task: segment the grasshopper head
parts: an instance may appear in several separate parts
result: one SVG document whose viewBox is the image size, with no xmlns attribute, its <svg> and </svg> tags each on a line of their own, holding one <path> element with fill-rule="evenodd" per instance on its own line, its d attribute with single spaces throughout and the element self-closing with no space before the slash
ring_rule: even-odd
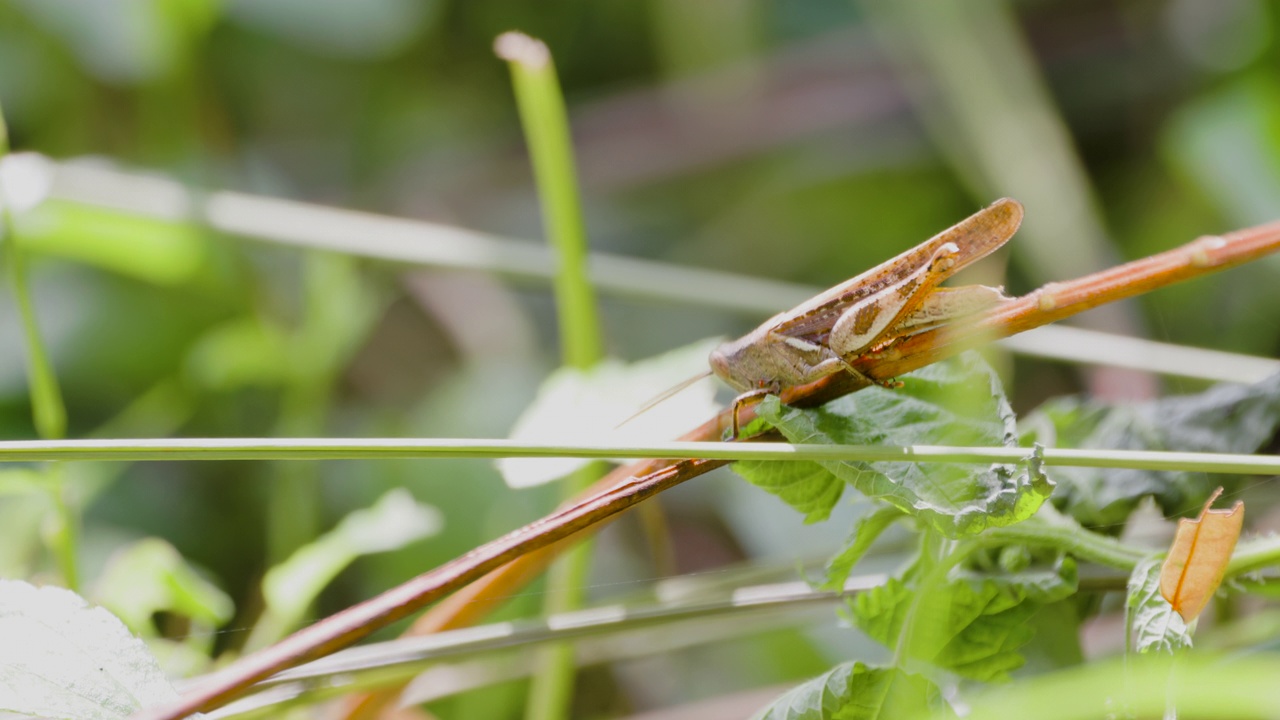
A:
<svg viewBox="0 0 1280 720">
<path fill-rule="evenodd" d="M 734 373 L 735 361 L 742 354 L 736 342 L 729 342 L 719 346 L 710 353 L 708 360 L 713 373 L 731 387 L 741 392 L 752 389 L 751 383 L 743 381 L 738 373 Z"/>
</svg>

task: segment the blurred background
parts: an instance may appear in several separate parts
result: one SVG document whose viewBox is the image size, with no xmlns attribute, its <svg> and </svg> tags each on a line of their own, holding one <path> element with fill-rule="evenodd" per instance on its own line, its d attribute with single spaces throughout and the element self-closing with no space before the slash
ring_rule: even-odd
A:
<svg viewBox="0 0 1280 720">
<path fill-rule="evenodd" d="M 592 251 L 777 281 L 767 285 L 669 275 L 656 266 L 602 265 L 598 293 L 609 355 L 639 360 L 712 335 L 740 335 L 777 310 L 796 286 L 828 287 L 932 235 L 1001 196 L 1016 196 L 1028 209 L 1023 229 L 998 257 L 970 274 L 1017 292 L 1280 216 L 1280 11 L 1264 0 L 863 2 L 725 0 L 616 2 L 478 0 L 0 0 L 0 97 L 13 151 L 37 151 L 52 161 L 35 175 L 14 174 L 5 187 L 53 178 L 50 198 L 33 209 L 14 207 L 13 232 L 28 261 L 33 307 L 65 400 L 68 437 L 265 436 L 503 437 L 559 359 L 538 204 L 506 68 L 491 50 L 496 35 L 514 28 L 544 40 L 552 51 L 568 102 Z M 404 486 L 409 529 L 385 546 L 344 548 L 313 613 L 329 614 L 546 512 L 557 500 L 553 489 L 509 491 L 489 462 L 384 462 L 76 464 L 5 469 L 0 484 L 0 576 L 69 583 L 96 597 L 136 596 L 121 551 L 190 590 L 130 610 L 157 640 L 175 641 L 171 668 L 200 671 L 209 652 L 242 647 L 263 613 L 262 575 L 343 518 Z M 833 634 L 815 626 L 735 639 L 662 657 L 587 669 L 582 716 L 637 711 L 797 680 L 851 655 Z M 819 560 L 847 533 L 847 521 L 806 528 L 782 503 L 724 473 L 664 497 L 680 574 L 749 566 L 794 579 L 796 560 Z M 1274 258 L 1091 313 L 1080 326 L 1273 358 L 1280 349 L 1280 264 Z M 1134 398 L 1204 385 L 1023 358 L 996 357 L 1017 410 L 1029 410 L 1051 395 L 1084 390 Z M 0 434 L 11 439 L 35 437 L 19 309 L 9 291 L 0 298 Z M 657 578 L 632 519 L 602 535 L 590 594 L 599 601 L 642 592 Z M 520 681 L 436 703 L 440 717 L 518 717 L 523 703 Z M 360 223 L 363 216 L 325 215 L 322 205 L 466 229 Z M 504 613 L 537 612 L 534 589 Z M 263 197 L 315 205 L 262 205 Z"/>
</svg>

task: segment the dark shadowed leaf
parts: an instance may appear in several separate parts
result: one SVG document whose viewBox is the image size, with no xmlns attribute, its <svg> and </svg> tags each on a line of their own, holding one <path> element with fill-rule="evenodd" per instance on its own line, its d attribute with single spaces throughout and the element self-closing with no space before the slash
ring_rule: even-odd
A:
<svg viewBox="0 0 1280 720">
<path fill-rule="evenodd" d="M 1222 384 L 1196 395 L 1176 396 L 1133 405 L 1109 405 L 1072 398 L 1051 401 L 1026 419 L 1025 426 L 1035 431 L 1035 440 L 1044 446 L 1073 448 L 1253 453 L 1273 438 L 1280 423 L 1280 373 L 1253 385 Z M 1153 496 L 1166 516 L 1190 514 L 1198 510 L 1216 486 L 1238 487 L 1239 476 L 1153 470 L 1055 467 L 1051 475 L 1059 487 L 1053 502 L 1085 525 L 1102 526 L 1122 524 L 1142 497 Z"/>
</svg>

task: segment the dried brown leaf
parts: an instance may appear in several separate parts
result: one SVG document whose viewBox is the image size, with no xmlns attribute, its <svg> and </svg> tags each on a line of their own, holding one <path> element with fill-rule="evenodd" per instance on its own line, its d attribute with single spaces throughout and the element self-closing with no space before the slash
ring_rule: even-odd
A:
<svg viewBox="0 0 1280 720">
<path fill-rule="evenodd" d="M 1220 584 L 1241 531 L 1244 514 L 1243 502 L 1238 502 L 1229 510 L 1214 510 L 1210 508 L 1222 492 L 1222 488 L 1218 488 L 1206 503 L 1197 519 L 1181 519 L 1173 542 L 1161 570 L 1160 581 L 1161 594 L 1187 622 L 1191 622 L 1201 612 Z"/>
</svg>

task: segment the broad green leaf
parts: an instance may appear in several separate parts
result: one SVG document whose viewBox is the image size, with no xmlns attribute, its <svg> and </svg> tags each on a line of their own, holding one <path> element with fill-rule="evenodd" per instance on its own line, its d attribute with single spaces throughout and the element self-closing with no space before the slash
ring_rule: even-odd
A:
<svg viewBox="0 0 1280 720">
<path fill-rule="evenodd" d="M 1033 455 L 1021 464 L 998 464 L 987 467 L 953 463 L 823 461 L 784 471 L 769 467 L 773 463 L 739 462 L 734 468 L 750 481 L 775 492 L 812 519 L 824 519 L 838 499 L 844 482 L 868 497 L 881 500 L 953 537 L 1018 522 L 1032 516 L 1054 488 L 1040 469 L 1040 461 Z M 812 410 L 785 407 L 772 395 L 760 404 L 756 411 L 794 443 L 866 445 L 906 445 L 921 444 L 971 446 L 1015 445 L 1015 420 L 996 375 L 976 354 L 968 353 L 950 361 L 935 364 L 904 377 L 901 389 L 867 388 Z M 793 503 L 792 498 L 803 498 L 804 504 Z"/>
<path fill-rule="evenodd" d="M 861 517 L 855 524 L 854 529 L 841 552 L 831 559 L 826 566 L 826 577 L 821 587 L 827 590 L 837 590 L 842 588 L 851 571 L 879 536 L 895 521 L 905 516 L 902 511 L 894 507 L 884 507 Z"/>
<path fill-rule="evenodd" d="M 824 674 L 792 689 L 755 715 L 753 720 L 893 720 L 921 715 L 931 710 L 943 713 L 942 717 L 954 717 L 936 687 L 928 679 L 892 668 L 871 667 L 860 663 L 843 663 Z"/>
<path fill-rule="evenodd" d="M 1134 649 L 1141 653 L 1151 652 L 1172 653 L 1182 648 L 1192 647 L 1190 632 L 1185 621 L 1160 592 L 1161 558 L 1153 557 L 1142 562 L 1134 569 L 1129 581 L 1126 604 Z"/>
<path fill-rule="evenodd" d="M 248 647 L 255 649 L 269 644 L 301 624 L 310 605 L 335 576 L 360 556 L 397 549 L 438 533 L 443 525 L 443 518 L 436 508 L 417 502 L 403 487 L 387 492 L 374 506 L 350 513 L 332 530 L 295 552 L 285 561 L 269 570 L 263 580 L 263 593 L 266 610 L 248 643 Z"/>
<path fill-rule="evenodd" d="M 970 678 L 987 681 L 1006 679 L 1008 671 L 1021 666 L 1024 660 L 1018 650 L 1032 638 L 1032 629 L 1026 622 L 1043 606 L 1071 596 L 1077 591 L 1077 569 L 1073 558 L 1061 556 L 1051 565 L 1033 565 L 1016 572 L 983 573 L 967 569 L 953 571 L 947 585 L 918 599 L 916 590 L 897 578 L 856 598 L 852 604 L 855 620 L 869 635 L 890 647 L 897 647 L 907 614 L 914 612 L 909 652 L 916 657 Z M 912 611 L 912 603 L 920 604 Z"/>
<path fill-rule="evenodd" d="M 95 584 L 93 599 L 122 619 L 131 631 L 143 638 L 163 669 L 172 676 L 188 676 L 208 670 L 218 628 L 230 620 L 234 612 L 233 602 L 228 596 L 198 573 L 169 543 L 157 538 L 147 538 L 134 543 L 114 553 Z M 176 639 L 163 638 L 153 619 L 162 611 L 190 620 L 188 631 Z"/>
<path fill-rule="evenodd" d="M 943 588 L 921 596 L 898 579 L 892 579 L 884 585 L 859 595 L 851 603 L 855 622 L 868 635 L 890 648 L 897 647 L 909 616 L 912 623 L 907 651 L 913 657 L 979 681 L 999 681 L 1008 679 L 1008 673 L 1024 664 L 1024 658 L 1016 651 L 1032 639 L 1032 631 L 1026 623 L 1039 607 L 1022 588 L 988 580 L 978 584 L 961 581 L 949 583 Z"/>
<path fill-rule="evenodd" d="M 154 614 L 162 611 L 176 613 L 208 628 L 215 628 L 229 621 L 234 611 L 234 605 L 228 596 L 197 573 L 169 542 L 156 538 L 148 538 L 132 544 L 113 555 L 96 584 L 95 598 L 124 621 L 133 632 L 145 636 L 157 634 L 153 621 Z"/>
<path fill-rule="evenodd" d="M 1111 406 L 1069 398 L 1050 402 L 1027 419 L 1027 426 L 1036 429 L 1035 440 L 1046 446 L 1101 449 L 1253 453 L 1273 437 L 1280 423 L 1280 373 L 1253 385 L 1220 384 L 1200 394 L 1169 397 L 1141 404 Z M 1236 487 L 1241 480 L 1237 477 L 1201 473 L 1127 469 L 1054 467 L 1051 477 L 1060 485 L 1053 502 L 1087 526 L 1118 526 L 1124 522 L 1142 497 L 1152 496 L 1167 517 L 1195 513 L 1217 486 Z"/>
<path fill-rule="evenodd" d="M 53 587 L 38 588 L 24 582 L 0 580 L 0 713 L 71 720 L 122 720 L 142 708 L 176 700 L 177 696 L 143 642 L 131 635 L 121 622 L 104 609 L 92 606 L 69 590 Z"/>
<path fill-rule="evenodd" d="M 755 485 L 775 495 L 805 516 L 804 521 L 810 523 L 826 520 L 843 492 L 844 482 L 817 463 L 803 461 L 799 462 L 762 462 L 740 461 L 737 466 L 749 463 L 751 467 L 746 470 L 740 467 L 735 468 Z"/>
</svg>

